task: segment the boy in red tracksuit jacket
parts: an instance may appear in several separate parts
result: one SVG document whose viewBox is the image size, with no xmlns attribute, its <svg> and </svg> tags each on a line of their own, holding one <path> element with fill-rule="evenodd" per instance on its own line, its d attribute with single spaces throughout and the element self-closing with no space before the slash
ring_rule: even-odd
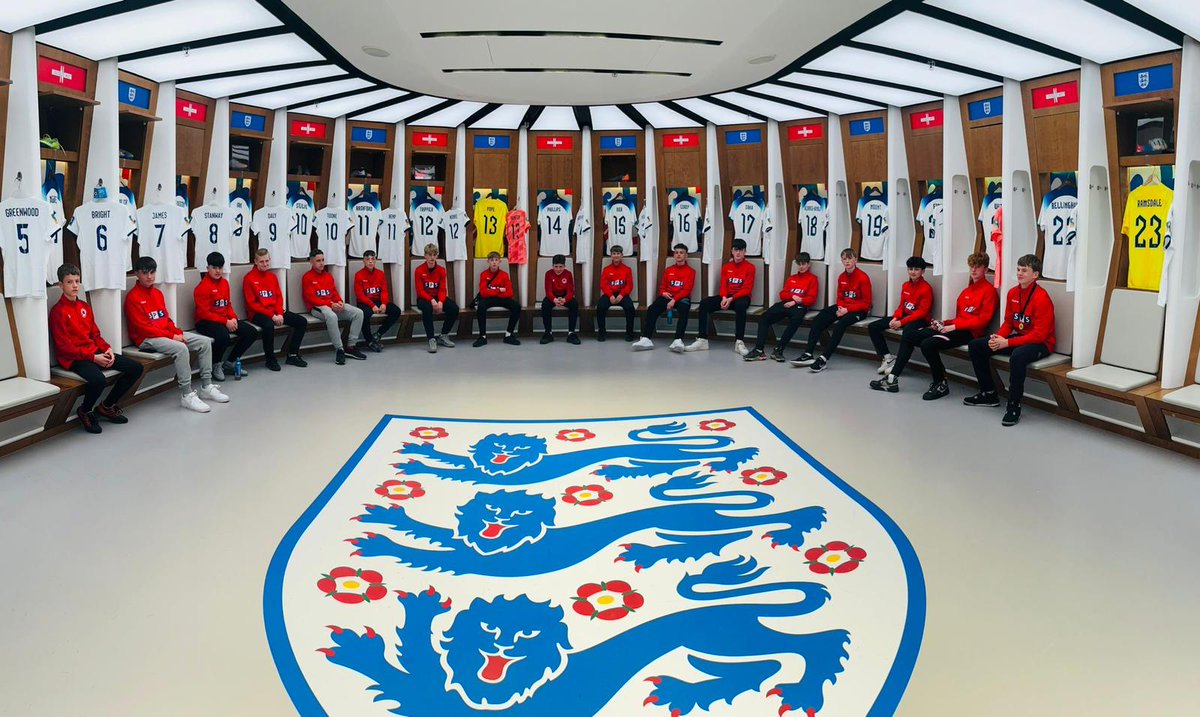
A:
<svg viewBox="0 0 1200 717">
<path fill-rule="evenodd" d="M 968 346 L 976 378 L 979 382 L 980 392 L 964 399 L 964 404 L 970 406 L 999 406 L 999 401 L 989 365 L 991 356 L 998 354 L 1011 355 L 1008 405 L 1001 424 L 1005 426 L 1015 425 L 1020 419 L 1023 391 L 1028 365 L 1051 354 L 1055 347 L 1055 323 L 1053 302 L 1046 290 L 1037 284 L 1042 268 L 1041 260 L 1035 255 L 1028 253 L 1017 260 L 1017 286 L 1009 291 L 1003 309 L 1003 323 L 994 335 L 973 339 Z"/>
<path fill-rule="evenodd" d="M 600 297 L 597 302 L 596 318 L 597 326 L 597 341 L 606 341 L 606 325 L 607 313 L 612 306 L 618 306 L 623 310 L 626 324 L 625 340 L 631 342 L 636 338 L 633 330 L 634 312 L 634 305 L 631 295 L 633 288 L 633 277 L 631 269 L 623 263 L 623 248 L 619 245 L 613 245 L 610 249 L 610 264 L 602 269 L 600 279 Z"/>
<path fill-rule="evenodd" d="M 245 352 L 253 342 L 257 334 L 252 324 L 238 318 L 231 304 L 230 286 L 224 274 L 225 258 L 218 252 L 212 252 L 206 257 L 207 267 L 206 272 L 193 291 L 195 331 L 213 340 L 213 378 L 218 381 L 224 381 L 227 373 L 234 372 L 234 364 Z M 224 354 L 232 342 L 234 346 L 226 359 Z M 236 335 L 236 344 L 232 339 Z"/>
<path fill-rule="evenodd" d="M 308 364 L 300 357 L 299 348 L 306 332 L 307 322 L 302 316 L 286 309 L 282 293 L 276 276 L 270 269 L 271 260 L 268 249 L 258 248 L 255 257 L 255 267 L 247 273 L 243 280 L 243 293 L 249 321 L 259 328 L 262 339 L 266 367 L 273 372 L 281 370 L 274 351 L 274 330 L 285 325 L 291 329 L 291 335 L 286 350 L 286 364 L 303 368 Z"/>
<path fill-rule="evenodd" d="M 631 346 L 635 351 L 650 350 L 654 348 L 653 338 L 657 321 L 664 311 L 678 311 L 678 318 L 674 340 L 669 346 L 670 350 L 677 353 L 685 351 L 683 337 L 687 326 L 691 305 L 691 295 L 694 287 L 696 271 L 687 263 L 688 248 L 685 244 L 679 243 L 673 246 L 673 262 L 664 269 L 660 282 L 658 295 L 648 308 L 642 326 L 641 338 Z"/>
<path fill-rule="evenodd" d="M 450 348 L 456 346 L 448 336 L 459 314 L 459 308 L 454 301 L 447 296 L 447 276 L 445 268 L 437 263 L 438 247 L 436 243 L 429 243 L 424 247 L 423 252 L 425 261 L 416 268 L 414 274 L 415 293 L 417 297 L 416 305 L 421 314 L 430 353 L 436 353 L 439 346 Z M 444 314 L 442 332 L 434 336 L 434 314 Z"/>
<path fill-rule="evenodd" d="M 784 362 L 784 348 L 790 341 L 801 325 L 808 311 L 815 303 L 818 297 L 819 282 L 815 274 L 810 272 L 811 258 L 808 252 L 799 252 L 794 259 L 795 273 L 788 277 L 779 295 L 779 301 L 774 304 L 764 313 L 759 322 L 755 347 L 743 358 L 747 361 L 766 360 L 764 352 L 769 326 L 787 318 L 788 324 L 770 358 L 778 362 Z"/>
<path fill-rule="evenodd" d="M 878 374 L 886 376 L 894 364 L 896 357 L 890 352 L 884 332 L 889 329 L 901 331 L 901 337 L 910 336 L 929 325 L 932 313 L 933 295 L 932 287 L 923 278 L 925 271 L 930 266 L 921 256 L 912 256 L 906 262 L 909 279 L 902 285 L 900 302 L 892 317 L 879 319 L 868 325 L 868 332 L 874 348 L 881 361 Z"/>
<path fill-rule="evenodd" d="M 352 337 L 359 336 L 364 322 L 364 312 L 357 307 L 347 305 L 342 299 L 337 289 L 333 275 L 325 269 L 325 258 L 321 249 L 314 249 L 309 254 L 310 269 L 302 278 L 302 295 L 306 306 L 314 317 L 323 321 L 326 327 L 328 336 L 335 350 L 335 364 L 344 365 L 347 357 L 362 361 L 367 358 L 354 341 Z M 352 341 L 347 345 L 343 345 L 339 321 L 350 321 L 349 337 Z"/>
<path fill-rule="evenodd" d="M 872 289 L 869 277 L 862 271 L 857 269 L 858 258 L 853 249 L 847 248 L 839 254 L 845 271 L 838 278 L 836 303 L 820 311 L 815 318 L 809 334 L 806 350 L 790 364 L 800 367 L 808 366 L 812 372 L 820 372 L 824 369 L 847 329 L 867 316 L 872 304 Z M 832 330 L 822 355 L 814 356 L 813 352 L 819 339 L 832 325 Z"/>
<path fill-rule="evenodd" d="M 399 319 L 401 312 L 398 306 L 390 302 L 385 273 L 377 268 L 377 253 L 369 249 L 363 252 L 363 268 L 356 272 L 352 283 L 358 307 L 363 313 L 365 318 L 362 327 L 362 337 L 369 348 L 376 353 L 382 352 L 381 339 Z M 370 317 L 374 315 L 384 315 L 384 321 L 377 334 L 372 334 Z"/>
<path fill-rule="evenodd" d="M 579 306 L 575 295 L 573 274 L 566 269 L 566 257 L 562 254 L 556 254 L 552 259 L 552 268 L 546 272 L 544 279 L 545 294 L 541 306 L 541 313 L 544 331 L 540 344 L 547 344 L 554 340 L 551 328 L 551 315 L 554 308 L 559 307 L 566 308 L 568 312 L 568 342 L 575 345 L 580 343 L 576 330 L 577 326 Z"/>
<path fill-rule="evenodd" d="M 743 239 L 734 239 L 731 243 L 732 259 L 723 266 L 718 294 L 704 298 L 699 305 L 699 327 L 697 339 L 686 347 L 686 352 L 708 350 L 709 314 L 719 310 L 733 310 L 735 314 L 735 336 L 734 351 L 742 356 L 749 354 L 744 342 L 746 318 L 755 279 L 755 268 L 753 264 L 745 260 L 746 244 Z"/>
<path fill-rule="evenodd" d="M 212 338 L 193 332 L 184 332 L 176 326 L 168 314 L 162 292 L 154 286 L 157 264 L 153 258 L 144 255 L 136 261 L 134 267 L 137 281 L 125 296 L 124 309 L 128 332 L 132 345 L 143 350 L 165 354 L 173 360 L 182 408 L 206 414 L 211 410 L 206 401 L 225 403 L 230 400 L 212 380 Z M 192 389 L 191 351 L 196 351 L 202 385 L 198 392 Z"/>
<path fill-rule="evenodd" d="M 894 362 L 885 378 L 869 382 L 872 389 L 895 393 L 899 390 L 898 381 L 914 350 L 919 347 L 931 370 L 931 385 L 923 396 L 924 400 L 935 400 L 950 394 L 941 353 L 947 349 L 965 345 L 973 339 L 982 335 L 994 316 L 998 299 L 994 287 L 987 281 L 988 255 L 982 252 L 970 255 L 967 260 L 969 272 L 969 284 L 960 294 L 957 300 L 955 317 L 945 320 L 936 320 L 929 326 L 903 336 Z"/>
<path fill-rule="evenodd" d="M 115 424 L 129 423 L 117 403 L 140 379 L 144 369 L 140 363 L 116 353 L 102 336 L 95 322 L 91 307 L 79 298 L 81 287 L 81 270 L 72 264 L 63 264 L 56 271 L 63 294 L 49 312 L 49 329 L 58 364 L 80 376 L 85 382 L 83 402 L 76 411 L 82 425 L 88 433 L 101 433 L 102 429 L 97 420 L 97 416 Z M 104 370 L 117 370 L 120 375 L 104 401 L 97 406 L 97 402 L 105 386 Z"/>
<path fill-rule="evenodd" d="M 506 309 L 510 314 L 503 342 L 510 345 L 519 345 L 520 341 L 514 335 L 520 315 L 520 307 L 514 298 L 513 288 L 509 275 L 500 268 L 501 260 L 499 253 L 493 251 L 488 254 L 488 266 L 480 275 L 478 284 L 479 292 L 476 302 L 477 318 L 479 334 L 472 347 L 481 347 L 487 344 L 486 331 L 486 315 L 489 308 L 497 307 Z"/>
</svg>

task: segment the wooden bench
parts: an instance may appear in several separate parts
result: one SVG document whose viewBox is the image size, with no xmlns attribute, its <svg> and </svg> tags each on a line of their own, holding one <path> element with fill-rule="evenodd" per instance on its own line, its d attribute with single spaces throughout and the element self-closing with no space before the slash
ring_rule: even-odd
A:
<svg viewBox="0 0 1200 717">
<path fill-rule="evenodd" d="M 0 297 L 0 455 L 25 445 L 33 437 L 45 430 L 54 408 L 60 400 L 60 387 L 51 383 L 27 378 L 10 302 L 5 298 Z"/>
</svg>

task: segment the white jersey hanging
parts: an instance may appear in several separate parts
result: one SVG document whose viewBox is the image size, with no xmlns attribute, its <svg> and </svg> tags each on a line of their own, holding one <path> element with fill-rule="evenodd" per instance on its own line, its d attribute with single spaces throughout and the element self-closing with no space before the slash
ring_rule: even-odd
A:
<svg viewBox="0 0 1200 717">
<path fill-rule="evenodd" d="M 702 245 L 702 262 L 705 264 L 711 264 L 715 260 L 717 255 L 716 238 L 714 217 L 715 211 L 713 201 L 710 199 L 705 208 L 702 233 L 703 238 Z"/>
<path fill-rule="evenodd" d="M 683 198 L 672 205 L 670 211 L 670 220 L 673 230 L 672 245 L 681 243 L 686 246 L 689 253 L 698 251 L 698 241 L 700 212 L 696 201 L 690 198 Z"/>
<path fill-rule="evenodd" d="M 769 205 L 763 208 L 761 220 L 762 252 L 764 263 L 769 264 L 773 263 L 774 259 L 775 233 L 774 221 L 771 215 L 771 209 Z"/>
<path fill-rule="evenodd" d="M 861 238 L 860 255 L 862 259 L 879 261 L 883 260 L 889 235 L 888 210 L 885 199 L 881 196 L 876 195 L 860 204 L 855 218 L 861 226 Z"/>
<path fill-rule="evenodd" d="M 83 290 L 88 291 L 96 289 L 110 289 L 125 290 L 126 268 L 131 252 L 132 237 L 129 231 L 129 218 L 127 208 L 115 201 L 92 201 L 84 204 L 77 208 L 67 228 L 76 235 L 80 254 Z"/>
<path fill-rule="evenodd" d="M 231 263 L 232 245 L 232 211 L 224 207 L 204 205 L 194 210 L 191 217 L 191 226 L 195 242 L 195 259 L 197 264 L 205 260 L 209 253 L 218 251 L 226 261 L 226 267 Z"/>
<path fill-rule="evenodd" d="M 607 235 L 605 250 L 606 255 L 610 253 L 613 246 L 621 246 L 625 253 L 631 254 L 633 250 L 633 236 L 637 223 L 637 218 L 632 207 L 624 202 L 613 202 L 604 209 L 604 218 Z"/>
<path fill-rule="evenodd" d="M 9 298 L 22 297 L 46 297 L 47 264 L 55 243 L 55 236 L 59 229 L 54 219 L 52 206 L 41 198 L 31 198 L 21 199 L 11 198 L 0 204 L 0 251 L 3 255 L 4 296 Z"/>
<path fill-rule="evenodd" d="M 944 220 L 944 202 L 939 192 L 936 196 L 928 195 L 922 202 L 920 212 L 915 221 L 923 225 L 924 233 L 922 257 L 930 266 L 934 275 L 942 274 L 941 265 L 942 231 Z"/>
<path fill-rule="evenodd" d="M 569 241 L 571 218 L 568 207 L 556 202 L 552 202 L 538 208 L 539 244 L 539 256 L 553 256 L 557 254 L 570 255 L 570 249 Z"/>
<path fill-rule="evenodd" d="M 261 208 L 254 213 L 251 227 L 258 239 L 258 249 L 268 249 L 270 256 L 270 269 L 288 269 L 290 265 L 290 243 L 289 236 L 293 220 L 291 209 L 283 206 Z"/>
<path fill-rule="evenodd" d="M 314 208 L 309 197 L 301 195 L 292 200 L 291 208 L 292 216 L 292 223 L 290 229 L 290 249 L 292 257 L 307 259 L 311 249 L 311 237 L 315 214 Z"/>
<path fill-rule="evenodd" d="M 353 202 L 350 210 L 354 225 L 350 235 L 349 252 L 351 256 L 361 257 L 366 250 L 377 251 L 376 242 L 378 228 L 381 221 L 381 212 L 374 201 L 364 199 Z"/>
<path fill-rule="evenodd" d="M 317 236 L 317 247 L 324 255 L 326 264 L 330 266 L 347 266 L 347 233 L 352 231 L 354 221 L 349 212 L 340 207 L 328 206 L 318 212 L 315 217 Z"/>
<path fill-rule="evenodd" d="M 379 261 L 387 263 L 403 262 L 404 258 L 403 246 L 405 238 L 405 233 L 409 227 L 408 219 L 403 210 L 395 207 L 382 211 L 377 254 Z"/>
<path fill-rule="evenodd" d="M 591 263 L 594 246 L 591 222 L 584 207 L 575 216 L 574 230 L 576 241 L 576 260 L 580 263 Z"/>
<path fill-rule="evenodd" d="M 757 202 L 750 198 L 744 198 L 740 202 L 736 200 L 728 215 L 734 226 L 734 239 L 742 239 L 747 245 L 746 254 L 750 256 L 760 256 L 762 252 L 762 224 L 763 208 Z"/>
<path fill-rule="evenodd" d="M 184 271 L 187 258 L 187 229 L 183 211 L 176 203 L 145 206 L 138 210 L 138 232 L 139 254 L 154 258 L 158 266 L 157 283 L 170 284 L 185 283 Z M 205 259 L 201 256 L 197 263 Z"/>
<path fill-rule="evenodd" d="M 240 264 L 245 264 L 250 262 L 249 252 L 250 226 L 252 219 L 252 213 L 249 205 L 243 197 L 239 196 L 230 200 L 231 256 L 227 257 L 229 263 Z"/>
<path fill-rule="evenodd" d="M 1066 280 L 1076 235 L 1078 199 L 1073 191 L 1049 194 L 1043 204 L 1037 224 L 1044 233 L 1043 267 L 1042 276 L 1049 279 Z"/>
<path fill-rule="evenodd" d="M 801 251 L 809 253 L 811 259 L 815 261 L 824 260 L 825 254 L 826 233 L 829 221 L 826 199 L 819 197 L 806 197 L 801 203 L 798 209 L 798 220 L 801 237 Z"/>
<path fill-rule="evenodd" d="M 431 243 L 436 245 L 438 241 L 438 231 L 441 226 L 444 212 L 439 205 L 432 203 L 424 203 L 412 208 L 412 245 L 411 252 L 413 256 L 423 256 L 425 246 Z"/>
<path fill-rule="evenodd" d="M 442 227 L 445 231 L 446 241 L 445 259 L 447 262 L 464 261 L 468 258 L 465 240 L 468 215 L 462 208 L 453 208 L 444 214 L 442 221 Z"/>
</svg>

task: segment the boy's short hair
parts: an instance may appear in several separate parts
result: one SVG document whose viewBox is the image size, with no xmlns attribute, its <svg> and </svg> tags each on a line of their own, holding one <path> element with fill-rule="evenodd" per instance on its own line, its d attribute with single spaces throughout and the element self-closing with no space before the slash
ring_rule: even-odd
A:
<svg viewBox="0 0 1200 717">
<path fill-rule="evenodd" d="M 219 252 L 214 252 L 207 254 L 206 261 L 207 265 L 216 268 L 221 268 L 225 266 L 225 257 Z"/>
<path fill-rule="evenodd" d="M 619 254 L 624 255 L 624 250 L 622 246 L 618 244 L 614 244 L 609 251 L 610 254 Z"/>
<path fill-rule="evenodd" d="M 731 250 L 739 250 L 744 251 L 748 248 L 745 240 L 736 238 L 732 240 L 731 246 Z"/>
<path fill-rule="evenodd" d="M 846 258 L 857 259 L 858 257 L 857 253 L 851 248 L 847 247 L 840 252 L 840 258 L 844 259 Z"/>
<path fill-rule="evenodd" d="M 795 257 L 793 261 L 796 265 L 807 264 L 811 263 L 811 257 L 809 253 L 801 251 Z"/>
<path fill-rule="evenodd" d="M 672 247 L 672 251 L 681 249 L 688 250 L 688 246 L 685 244 L 681 243 L 677 243 Z"/>
<path fill-rule="evenodd" d="M 363 252 L 362 257 L 364 260 L 368 258 L 372 258 L 377 256 L 376 251 L 368 249 Z"/>
<path fill-rule="evenodd" d="M 140 256 L 133 266 L 136 273 L 146 273 L 156 271 L 157 267 L 157 263 L 151 256 Z"/>
<path fill-rule="evenodd" d="M 976 252 L 969 255 L 967 259 L 968 268 L 981 267 L 986 269 L 990 264 L 990 258 L 985 252 Z"/>
<path fill-rule="evenodd" d="M 309 252 L 308 259 L 311 260 L 319 256 L 323 256 L 324 252 L 320 249 L 314 249 Z"/>
<path fill-rule="evenodd" d="M 489 261 L 493 259 L 502 259 L 501 255 L 495 251 L 490 251 L 487 257 Z"/>
<path fill-rule="evenodd" d="M 1023 266 L 1028 268 L 1040 275 L 1042 271 L 1042 261 L 1036 254 L 1027 254 L 1018 258 L 1017 262 L 1017 266 Z"/>
<path fill-rule="evenodd" d="M 57 270 L 57 275 L 59 282 L 64 281 L 67 276 L 81 276 L 81 270 L 75 264 L 63 263 Z"/>
<path fill-rule="evenodd" d="M 906 267 L 910 269 L 928 269 L 931 265 L 920 256 L 911 256 L 906 262 Z"/>
<path fill-rule="evenodd" d="M 566 264 L 566 259 L 565 255 L 561 254 L 555 254 L 552 259 L 552 265 Z"/>
<path fill-rule="evenodd" d="M 258 257 L 266 256 L 269 254 L 269 250 L 265 248 L 258 248 L 255 253 L 255 256 Z"/>
<path fill-rule="evenodd" d="M 437 243 L 429 243 L 424 246 L 423 251 L 423 255 L 427 255 L 431 254 L 436 255 L 439 253 L 439 249 Z"/>
</svg>

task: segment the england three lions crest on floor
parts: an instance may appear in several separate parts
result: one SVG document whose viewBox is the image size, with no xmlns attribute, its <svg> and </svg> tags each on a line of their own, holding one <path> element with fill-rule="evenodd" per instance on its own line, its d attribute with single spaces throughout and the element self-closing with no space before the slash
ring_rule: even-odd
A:
<svg viewBox="0 0 1200 717">
<path fill-rule="evenodd" d="M 264 608 L 270 648 L 285 685 L 300 715 L 402 715 L 406 717 L 712 715 L 892 715 L 913 670 L 924 624 L 925 602 L 920 566 L 910 544 L 892 520 L 749 408 L 689 414 L 576 421 L 497 422 L 387 416 L 286 536 L 273 558 L 266 581 Z"/>
</svg>

